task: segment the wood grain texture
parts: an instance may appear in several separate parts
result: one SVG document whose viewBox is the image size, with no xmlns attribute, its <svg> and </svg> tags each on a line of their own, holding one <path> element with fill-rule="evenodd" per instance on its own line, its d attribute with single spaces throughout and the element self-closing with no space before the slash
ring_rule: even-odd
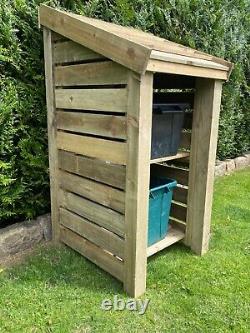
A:
<svg viewBox="0 0 250 333">
<path fill-rule="evenodd" d="M 56 43 L 54 46 L 54 63 L 57 64 L 64 64 L 83 61 L 103 60 L 106 58 L 105 57 L 81 45 L 70 40 L 67 40 L 60 43 Z"/>
<path fill-rule="evenodd" d="M 121 214 L 110 209 L 79 196 L 72 193 L 60 190 L 59 195 L 60 206 L 77 214 L 87 219 L 112 232 L 113 232 L 122 237 L 124 237 L 124 215 Z"/>
<path fill-rule="evenodd" d="M 125 189 L 125 182 L 126 170 L 125 166 L 114 164 L 100 160 L 70 153 L 65 151 L 59 150 L 58 154 L 58 158 L 59 168 L 94 180 L 120 189 Z"/>
<path fill-rule="evenodd" d="M 102 249 L 79 235 L 64 227 L 61 227 L 60 233 L 60 237 L 63 243 L 64 243 L 73 249 L 78 252 L 104 270 L 108 272 L 119 280 L 123 281 L 124 275 L 124 266 L 123 262 L 108 252 Z"/>
<path fill-rule="evenodd" d="M 120 89 L 116 88 L 107 88 L 105 89 L 56 89 L 55 92 L 56 107 L 60 109 L 72 109 L 85 110 L 115 112 L 125 113 L 127 110 L 127 102 L 126 104 L 127 96 L 127 90 L 123 88 Z"/>
<path fill-rule="evenodd" d="M 101 139 L 99 138 L 84 136 L 58 131 L 57 134 L 57 148 L 63 150 L 96 158 L 106 161 L 109 161 L 117 164 L 126 165 L 126 142 L 121 142 Z"/>
<path fill-rule="evenodd" d="M 196 91 L 194 107 L 192 138 L 192 145 L 190 155 L 190 166 L 189 189 L 188 200 L 187 223 L 187 230 L 186 243 L 191 246 L 194 252 L 201 255 L 208 250 L 210 234 L 210 226 L 213 190 L 214 170 L 215 165 L 218 130 L 222 83 L 223 82 L 217 80 L 197 79 Z"/>
<path fill-rule="evenodd" d="M 78 86 L 101 85 L 114 85 L 127 84 L 128 69 L 118 64 L 111 61 L 101 61 L 103 62 L 98 62 L 81 64 L 65 66 L 57 66 L 55 69 L 55 82 L 56 86 L 61 86 L 65 87 L 70 86 Z"/>
<path fill-rule="evenodd" d="M 115 234 L 79 216 L 63 208 L 60 208 L 60 223 L 67 228 L 71 230 L 100 247 L 104 249 L 121 258 L 125 257 L 124 256 L 124 240 Z"/>
<path fill-rule="evenodd" d="M 60 187 L 66 190 L 82 196 L 90 200 L 110 208 L 124 214 L 125 210 L 125 195 L 123 191 L 108 186 L 89 179 L 60 170 L 59 173 L 59 179 Z"/>
<path fill-rule="evenodd" d="M 126 179 L 125 218 L 125 274 L 124 287 L 130 296 L 137 297 L 144 293 L 146 287 L 147 247 L 148 210 L 149 198 L 150 155 L 151 143 L 152 110 L 153 80 L 153 75 L 149 73 L 139 76 L 131 72 L 129 77 L 128 88 L 128 126 L 127 130 L 128 136 L 127 169 Z"/>
<path fill-rule="evenodd" d="M 52 236 L 54 241 L 59 241 L 59 209 L 57 195 L 59 187 L 58 182 L 58 163 L 56 141 L 57 134 L 55 120 L 55 107 L 54 88 L 53 65 L 53 55 L 52 40 L 51 31 L 45 28 L 43 30 L 44 49 L 45 69 L 46 93 L 47 115 L 48 136 L 49 158 L 50 184 L 51 211 L 52 231 Z"/>
<path fill-rule="evenodd" d="M 56 120 L 57 128 L 63 130 L 85 134 L 89 134 L 111 138 L 120 139 L 126 139 L 126 117 L 122 116 L 118 116 L 97 114 L 77 112 L 72 112 L 56 111 Z"/>
</svg>

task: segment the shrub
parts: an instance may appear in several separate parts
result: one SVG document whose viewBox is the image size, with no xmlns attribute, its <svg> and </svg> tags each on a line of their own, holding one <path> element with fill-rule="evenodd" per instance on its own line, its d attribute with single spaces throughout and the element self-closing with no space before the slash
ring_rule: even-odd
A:
<svg viewBox="0 0 250 333">
<path fill-rule="evenodd" d="M 190 46 L 226 59 L 236 63 L 229 82 L 224 84 L 217 156 L 222 159 L 236 156 L 250 149 L 249 83 L 247 81 L 247 75 L 249 68 L 249 25 L 250 21 L 249 0 L 117 0 L 62 0 L 54 1 L 32 0 L 8 0 L 0 2 L 0 85 L 1 91 L 0 118 L 0 220 L 2 224 L 11 219 L 31 218 L 48 210 L 49 199 L 45 99 L 43 71 L 42 36 L 37 26 L 37 7 L 42 2 L 55 6 L 68 9 L 81 14 L 102 19 L 124 25 L 136 27 L 184 45 Z"/>
</svg>

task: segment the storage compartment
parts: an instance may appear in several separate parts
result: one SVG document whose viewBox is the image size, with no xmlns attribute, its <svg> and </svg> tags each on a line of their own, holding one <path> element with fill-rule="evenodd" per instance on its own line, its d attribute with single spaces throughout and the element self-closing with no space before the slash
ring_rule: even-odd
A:
<svg viewBox="0 0 250 333">
<path fill-rule="evenodd" d="M 148 233 L 148 246 L 149 246 L 161 240 L 166 236 L 168 229 L 169 216 L 171 205 L 173 190 L 176 187 L 177 183 L 176 181 L 165 177 L 160 177 L 152 176 L 150 182 L 149 214 Z"/>
<path fill-rule="evenodd" d="M 152 159 L 174 155 L 176 155 L 180 144 L 182 127 L 183 127 L 184 115 L 185 109 L 189 108 L 189 104 L 185 103 L 163 103 L 154 103 L 153 106 L 152 131 L 151 160 Z"/>
</svg>

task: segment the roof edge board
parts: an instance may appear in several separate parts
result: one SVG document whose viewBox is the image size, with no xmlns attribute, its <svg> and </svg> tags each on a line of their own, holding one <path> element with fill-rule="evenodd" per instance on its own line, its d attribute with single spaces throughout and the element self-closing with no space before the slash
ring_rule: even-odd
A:
<svg viewBox="0 0 250 333">
<path fill-rule="evenodd" d="M 83 22 L 73 14 L 68 13 L 45 5 L 40 5 L 39 10 L 39 24 L 80 44 L 132 70 L 143 75 L 145 73 L 151 52 L 151 49 L 143 45 L 134 42 L 129 39 L 126 39 L 118 35 L 89 23 Z"/>
</svg>

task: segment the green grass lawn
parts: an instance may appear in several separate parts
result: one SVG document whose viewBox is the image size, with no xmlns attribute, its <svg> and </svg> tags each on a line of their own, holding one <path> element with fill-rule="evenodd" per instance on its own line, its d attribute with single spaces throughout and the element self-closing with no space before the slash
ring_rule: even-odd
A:
<svg viewBox="0 0 250 333">
<path fill-rule="evenodd" d="M 184 245 L 177 244 L 151 258 L 148 265 L 147 292 L 143 298 L 151 299 L 147 312 L 143 315 L 128 311 L 104 311 L 100 309 L 101 301 L 106 298 L 112 299 L 115 293 L 121 298 L 127 299 L 119 282 L 73 251 L 65 247 L 41 247 L 35 255 L 22 264 L 10 269 L 0 270 L 0 332 L 124 332 L 224 332 L 250 332 L 250 169 L 216 180 L 213 210 L 211 250 L 203 257 L 194 256 Z"/>
</svg>

